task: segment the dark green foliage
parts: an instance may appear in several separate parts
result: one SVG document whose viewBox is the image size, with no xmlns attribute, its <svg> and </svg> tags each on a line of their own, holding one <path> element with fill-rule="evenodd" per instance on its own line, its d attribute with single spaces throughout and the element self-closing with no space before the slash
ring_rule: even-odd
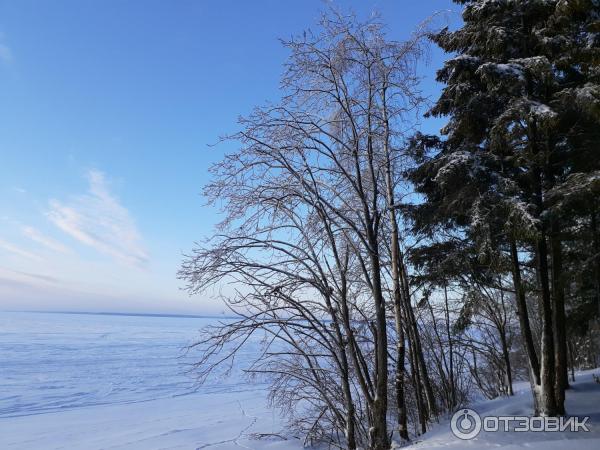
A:
<svg viewBox="0 0 600 450">
<path fill-rule="evenodd" d="M 599 0 L 462 0 L 464 25 L 458 30 L 445 29 L 432 36 L 433 41 L 452 56 L 437 73 L 437 80 L 445 85 L 441 95 L 428 114 L 448 118 L 441 137 L 417 135 L 409 146 L 417 166 L 408 173 L 422 201 L 407 207 L 415 233 L 425 238 L 424 247 L 416 251 L 413 260 L 430 278 L 442 274 L 455 280 L 480 272 L 509 276 L 511 267 L 501 262 L 509 256 L 510 243 L 516 243 L 520 262 L 533 262 L 535 282 L 524 294 L 538 299 L 544 311 L 540 319 L 545 325 L 546 339 L 552 339 L 551 319 L 558 347 L 562 346 L 565 314 L 569 333 L 583 333 L 588 326 L 579 324 L 598 314 L 600 303 L 600 250 L 597 224 L 592 224 L 600 209 L 600 8 Z M 466 296 L 457 327 L 467 327 L 474 303 Z M 564 350 L 557 350 L 557 362 L 564 354 Z M 484 268 L 477 271 L 474 261 Z"/>
<path fill-rule="evenodd" d="M 501 247 L 507 234 L 514 234 L 526 245 L 535 241 L 540 233 L 549 233 L 550 223 L 557 222 L 565 231 L 597 208 L 597 199 L 600 195 L 600 30 L 600 7 L 597 1 L 545 1 L 478 0 L 457 2 L 465 5 L 463 27 L 455 31 L 443 30 L 431 38 L 446 51 L 460 54 L 448 60 L 438 74 L 437 80 L 446 85 L 441 96 L 428 114 L 449 118 L 442 132 L 445 138 L 417 135 L 411 143 L 411 149 L 418 166 L 408 174 L 426 201 L 408 208 L 416 231 L 430 237 L 438 231 L 451 232 L 477 244 L 480 252 L 488 254 Z M 575 230 L 566 240 L 583 237 Z"/>
</svg>

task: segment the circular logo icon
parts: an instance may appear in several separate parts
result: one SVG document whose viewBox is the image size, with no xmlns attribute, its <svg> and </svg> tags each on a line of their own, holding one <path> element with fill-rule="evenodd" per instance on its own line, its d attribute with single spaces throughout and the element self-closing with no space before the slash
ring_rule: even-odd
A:
<svg viewBox="0 0 600 450">
<path fill-rule="evenodd" d="M 453 434 L 460 439 L 465 440 L 469 440 L 475 438 L 481 430 L 482 426 L 482 420 L 478 413 L 470 409 L 461 409 L 454 414 L 451 420 L 451 429 Z"/>
</svg>

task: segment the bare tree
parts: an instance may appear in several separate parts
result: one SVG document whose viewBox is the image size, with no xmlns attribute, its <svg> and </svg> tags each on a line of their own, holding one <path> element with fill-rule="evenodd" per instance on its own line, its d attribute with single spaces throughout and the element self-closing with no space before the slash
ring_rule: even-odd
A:
<svg viewBox="0 0 600 450">
<path fill-rule="evenodd" d="M 193 294 L 217 283 L 229 282 L 234 293 L 223 297 L 224 302 L 241 319 L 206 329 L 197 345 L 201 355 L 197 368 L 201 380 L 222 364 L 233 364 L 237 353 L 255 334 L 264 335 L 264 349 L 247 372 L 268 377 L 272 381 L 271 399 L 290 413 L 290 423 L 310 441 L 325 441 L 344 448 L 388 449 L 388 370 L 388 275 L 392 280 L 397 349 L 395 385 L 400 438 L 408 439 L 406 406 L 403 395 L 405 330 L 409 330 L 410 342 L 418 340 L 402 254 L 395 204 L 401 178 L 401 142 L 423 99 L 418 95 L 415 65 L 423 52 L 423 30 L 403 44 L 386 40 L 382 26 L 375 19 L 362 23 L 333 11 L 322 18 L 318 33 L 308 32 L 283 44 L 291 51 L 282 82 L 282 102 L 258 109 L 240 122 L 244 130 L 228 138 L 240 143 L 240 150 L 228 155 L 213 168 L 214 178 L 204 192 L 212 203 L 223 202 L 226 216 L 214 237 L 197 248 L 184 262 L 180 274 Z M 423 352 L 416 344 L 411 351 L 421 369 L 417 383 L 423 383 Z"/>
</svg>

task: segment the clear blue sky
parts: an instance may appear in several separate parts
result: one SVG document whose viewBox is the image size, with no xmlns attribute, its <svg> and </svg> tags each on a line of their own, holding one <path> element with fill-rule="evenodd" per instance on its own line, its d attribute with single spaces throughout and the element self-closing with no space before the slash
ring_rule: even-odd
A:
<svg viewBox="0 0 600 450">
<path fill-rule="evenodd" d="M 222 1 L 20 0 L 0 0 L 0 309 L 35 309 L 156 312 L 220 312 L 221 308 L 208 298 L 188 298 L 175 276 L 183 253 L 211 231 L 218 218 L 214 211 L 204 207 L 200 192 L 208 177 L 207 168 L 230 147 L 207 148 L 221 135 L 237 130 L 236 119 L 254 106 L 278 98 L 278 80 L 287 54 L 278 41 L 313 25 L 327 3 L 318 0 L 288 1 Z M 397 1 L 334 1 L 339 7 L 353 10 L 362 18 L 377 9 L 389 27 L 390 38 L 401 39 L 434 11 L 459 8 L 448 0 Z M 440 88 L 431 79 L 445 56 L 433 49 L 430 67 L 423 69 L 425 90 L 434 97 Z M 455 23 L 460 19 L 456 13 L 449 18 Z M 424 125 L 433 130 L 438 122 Z"/>
</svg>

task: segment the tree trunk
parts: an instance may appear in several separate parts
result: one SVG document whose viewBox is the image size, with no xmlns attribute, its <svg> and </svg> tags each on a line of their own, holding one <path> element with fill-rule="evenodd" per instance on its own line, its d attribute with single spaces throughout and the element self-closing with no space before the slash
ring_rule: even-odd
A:
<svg viewBox="0 0 600 450">
<path fill-rule="evenodd" d="M 399 437 L 403 440 L 409 440 L 407 418 L 407 411 L 405 401 L 405 390 L 404 386 L 405 382 L 405 366 L 404 368 L 406 348 L 405 347 L 405 337 L 402 329 L 402 325 L 399 326 L 400 332 L 397 338 L 398 339 L 397 348 L 397 367 L 395 384 L 396 394 L 396 402 L 398 410 L 398 416 L 397 420 Z"/>
<path fill-rule="evenodd" d="M 505 296 L 503 290 L 500 290 L 501 308 L 502 313 L 496 326 L 499 333 L 501 344 L 502 356 L 504 360 L 505 372 L 505 377 L 506 391 L 507 395 L 512 396 L 514 395 L 512 379 L 512 370 L 510 358 L 510 350 L 507 337 L 507 314 L 505 300 Z M 501 277 L 499 277 L 500 284 L 501 286 Z"/>
<path fill-rule="evenodd" d="M 542 327 L 541 350 L 540 379 L 540 383 L 537 390 L 539 411 L 539 415 L 552 417 L 557 415 L 558 410 L 555 393 L 555 360 L 553 326 L 553 319 L 549 281 L 548 272 L 548 252 L 545 233 L 544 235 L 543 231 L 537 240 L 536 248 L 536 252 L 538 279 L 541 292 L 541 313 Z"/>
<path fill-rule="evenodd" d="M 385 130 L 384 149 L 386 161 L 385 166 L 386 197 L 389 222 L 390 222 L 391 240 L 391 274 L 393 282 L 393 288 L 395 323 L 397 338 L 397 353 L 395 386 L 396 394 L 398 432 L 401 439 L 405 441 L 409 439 L 407 427 L 407 416 L 404 393 L 405 353 L 405 340 L 402 319 L 402 294 L 400 264 L 400 241 L 398 224 L 394 207 L 395 203 L 393 180 L 392 179 L 392 166 L 389 143 L 389 124 L 387 116 L 386 99 L 386 91 L 384 88 L 382 95 Z"/>
<path fill-rule="evenodd" d="M 378 249 L 378 245 L 376 237 L 370 231 L 369 238 L 371 267 L 373 288 L 372 291 L 374 299 L 376 318 L 376 336 L 375 349 L 376 369 L 375 392 L 372 411 L 373 418 L 372 425 L 370 432 L 371 436 L 371 450 L 389 450 L 389 439 L 387 429 L 387 399 L 388 377 L 387 327 L 385 308 L 385 303 L 382 291 L 381 280 L 381 270 Z"/>
<path fill-rule="evenodd" d="M 534 344 L 529 318 L 528 311 L 523 284 L 522 283 L 520 265 L 518 255 L 518 251 L 515 238 L 511 235 L 510 240 L 510 249 L 512 265 L 512 273 L 520 327 L 524 347 L 528 358 L 530 373 L 530 382 L 534 399 L 534 405 L 535 413 L 538 414 L 539 410 L 538 386 L 540 385 L 540 370 L 538 358 Z"/>
<path fill-rule="evenodd" d="M 500 331 L 500 337 L 503 357 L 504 361 L 505 369 L 505 381 L 507 389 L 507 393 L 510 397 L 514 395 L 512 378 L 512 371 L 510 359 L 510 355 L 506 338 L 506 333 L 503 327 Z"/>
<path fill-rule="evenodd" d="M 334 255 L 341 277 L 339 289 L 339 302 L 342 326 L 340 327 L 336 322 L 336 329 L 339 336 L 343 340 L 342 328 L 345 334 L 345 342 L 342 346 L 344 353 L 341 359 L 343 365 L 347 371 L 347 376 L 346 381 L 350 381 L 350 367 L 346 351 L 349 352 L 352 363 L 354 367 L 354 372 L 357 378 L 365 400 L 365 408 L 367 416 L 371 417 L 372 395 L 372 386 L 363 356 L 360 352 L 359 347 L 356 342 L 354 331 L 351 325 L 350 311 L 348 305 L 347 268 L 347 260 L 344 262 L 340 259 L 336 244 L 335 238 L 328 227 L 328 233 Z M 355 449 L 357 445 L 356 438 L 356 413 L 349 382 L 342 385 L 347 399 L 347 413 L 346 434 L 347 444 L 349 449 Z M 334 313 L 332 317 L 336 317 Z"/>
<path fill-rule="evenodd" d="M 354 405 L 351 401 L 347 406 L 346 433 L 346 435 L 348 450 L 355 450 L 357 447 L 356 443 L 355 428 L 355 410 Z"/>
<path fill-rule="evenodd" d="M 568 354 L 569 358 L 568 359 L 570 364 L 571 376 L 571 382 L 575 383 L 575 373 L 574 368 L 575 364 L 573 352 L 573 345 L 570 339 L 567 343 Z"/>
<path fill-rule="evenodd" d="M 347 345 L 344 344 L 348 339 L 344 337 L 337 313 L 333 307 L 330 295 L 325 295 L 324 297 L 331 316 L 334 329 L 339 349 L 339 367 L 341 374 L 341 384 L 344 397 L 344 401 L 346 408 L 345 433 L 348 450 L 356 450 L 355 424 L 355 409 L 350 386 L 350 373 L 347 355 Z"/>
<path fill-rule="evenodd" d="M 407 418 L 407 414 L 405 398 L 405 356 L 406 352 L 405 343 L 405 336 L 402 321 L 402 303 L 399 280 L 394 280 L 395 323 L 397 334 L 397 350 L 396 373 L 395 385 L 396 395 L 396 404 L 398 412 L 397 421 L 399 435 L 401 439 L 407 441 L 409 440 Z"/>
<path fill-rule="evenodd" d="M 420 429 L 421 434 L 424 434 L 427 430 L 427 420 L 421 382 L 421 376 L 419 372 L 419 364 L 414 350 L 415 346 L 412 340 L 412 333 L 408 332 L 410 344 L 409 350 L 412 372 L 411 370 L 413 384 L 415 391 L 415 395 L 418 413 Z"/>
<path fill-rule="evenodd" d="M 593 247 L 593 251 L 596 256 L 596 259 L 594 265 L 594 276 L 595 294 L 599 316 L 600 314 L 600 255 L 600 238 L 599 234 L 596 208 L 594 208 L 591 214 L 591 227 Z"/>
<path fill-rule="evenodd" d="M 452 410 L 456 407 L 456 386 L 454 372 L 454 359 L 453 355 L 454 351 L 453 346 L 453 341 L 450 326 L 449 305 L 447 291 L 447 287 L 445 283 L 444 285 L 445 316 L 445 320 L 446 332 L 448 341 L 449 349 L 449 369 L 450 391 L 451 389 L 450 396 L 451 403 L 449 409 Z"/>
<path fill-rule="evenodd" d="M 566 332 L 565 325 L 566 323 L 565 310 L 564 288 L 562 278 L 562 250 L 557 225 L 553 224 L 551 243 L 552 277 L 553 315 L 555 366 L 555 390 L 557 410 L 558 414 L 565 414 L 564 405 L 565 395 L 565 391 L 568 387 L 567 355 Z"/>
<path fill-rule="evenodd" d="M 407 420 L 407 414 L 404 391 L 405 369 L 405 338 L 402 317 L 402 295 L 400 283 L 400 276 L 398 260 L 399 260 L 399 247 L 397 239 L 394 239 L 394 233 L 397 237 L 397 233 L 392 232 L 392 270 L 394 289 L 394 303 L 395 323 L 397 335 L 397 350 L 396 373 L 395 387 L 396 391 L 396 404 L 398 412 L 397 422 L 399 435 L 402 440 L 409 440 Z"/>
<path fill-rule="evenodd" d="M 410 293 L 407 280 L 408 276 L 405 265 L 401 259 L 402 265 L 402 281 L 404 293 L 406 317 L 409 329 L 412 336 L 413 344 L 416 362 L 419 366 L 420 380 L 423 384 L 425 396 L 427 401 L 428 411 L 427 418 L 437 416 L 437 408 L 423 353 L 415 315 L 410 300 Z"/>
</svg>

